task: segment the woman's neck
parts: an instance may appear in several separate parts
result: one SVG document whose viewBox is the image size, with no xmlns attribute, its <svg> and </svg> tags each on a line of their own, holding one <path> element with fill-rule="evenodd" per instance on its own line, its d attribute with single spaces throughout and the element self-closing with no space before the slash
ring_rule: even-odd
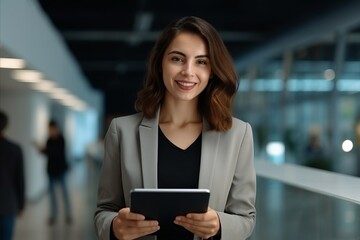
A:
<svg viewBox="0 0 360 240">
<path fill-rule="evenodd" d="M 166 100 L 166 98 L 162 105 L 160 111 L 160 123 L 170 123 L 181 126 L 181 125 L 185 125 L 189 123 L 197 123 L 202 122 L 202 119 L 201 115 L 198 110 L 197 101 L 176 101 Z"/>
</svg>

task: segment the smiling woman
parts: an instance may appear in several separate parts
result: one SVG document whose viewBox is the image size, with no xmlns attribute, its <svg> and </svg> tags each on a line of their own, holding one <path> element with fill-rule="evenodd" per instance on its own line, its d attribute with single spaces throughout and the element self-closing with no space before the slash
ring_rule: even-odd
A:
<svg viewBox="0 0 360 240">
<path fill-rule="evenodd" d="M 237 77 L 231 58 L 218 33 L 211 25 L 204 20 L 196 17 L 185 17 L 171 23 L 164 31 L 152 50 L 149 61 L 145 85 L 138 95 L 136 106 L 139 113 L 114 119 L 111 124 L 105 138 L 105 156 L 99 185 L 97 209 L 95 219 L 99 239 L 135 239 L 145 236 L 149 239 L 171 240 L 214 239 L 232 240 L 237 239 L 245 239 L 251 235 L 255 224 L 255 193 L 256 186 L 253 162 L 253 142 L 251 126 L 247 123 L 232 117 L 232 101 L 237 89 Z M 130 191 L 135 188 L 195 189 L 200 188 L 210 190 L 209 206 L 205 213 L 188 213 L 183 216 L 177 216 L 168 224 L 174 224 L 179 231 L 173 232 L 161 227 L 156 219 L 150 220 L 146 216 L 131 212 L 129 207 Z"/>
<path fill-rule="evenodd" d="M 163 102 L 165 95 L 165 87 L 163 83 L 163 65 L 166 58 L 165 52 L 169 53 L 173 52 L 175 59 L 181 62 L 187 59 L 185 53 L 175 49 L 170 48 L 177 44 L 184 44 L 183 41 L 187 40 L 185 44 L 195 44 L 191 38 L 197 39 L 197 43 L 201 45 L 203 49 L 197 53 L 191 51 L 192 57 L 197 56 L 199 63 L 209 63 L 205 65 L 210 69 L 210 76 L 211 80 L 208 85 L 206 90 L 199 97 L 199 104 L 202 106 L 199 110 L 203 116 L 207 118 L 209 124 L 211 129 L 220 130 L 226 130 L 231 127 L 232 117 L 231 109 L 232 101 L 237 89 L 237 75 L 231 57 L 220 36 L 216 29 L 206 22 L 197 18 L 192 17 L 180 19 L 168 25 L 151 51 L 149 61 L 144 89 L 138 93 L 136 104 L 136 110 L 143 112 L 146 117 L 150 118 L 155 116 L 159 106 Z"/>
<path fill-rule="evenodd" d="M 193 101 L 196 106 L 197 104 L 197 100 L 200 93 L 204 90 L 208 83 L 211 72 L 211 67 L 207 58 L 207 47 L 205 42 L 202 38 L 195 34 L 187 33 L 179 33 L 174 39 L 168 47 L 165 52 L 162 63 L 163 77 L 164 84 L 167 90 L 165 93 L 165 102 L 180 100 L 186 100 Z"/>
</svg>

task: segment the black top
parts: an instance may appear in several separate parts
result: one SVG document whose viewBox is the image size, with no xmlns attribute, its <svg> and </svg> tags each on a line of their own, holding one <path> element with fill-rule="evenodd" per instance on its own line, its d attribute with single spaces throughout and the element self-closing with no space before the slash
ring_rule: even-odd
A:
<svg viewBox="0 0 360 240">
<path fill-rule="evenodd" d="M 198 183 L 200 166 L 201 152 L 201 133 L 199 136 L 188 148 L 184 150 L 178 147 L 168 140 L 159 127 L 158 146 L 158 188 L 198 188 Z M 182 240 L 193 239 L 193 234 L 181 227 L 176 230 L 178 230 L 175 237 L 173 232 L 166 232 L 160 228 L 160 230 L 156 233 L 159 240 L 168 239 L 175 240 L 177 239 Z"/>
<path fill-rule="evenodd" d="M 20 146 L 6 139 L 2 136 L 0 136 L 0 196 L 1 194 L 0 203 L 0 215 L 15 214 L 22 210 L 23 210 L 25 201 L 24 195 L 25 191 L 24 176 L 24 164 L 22 151 Z"/>
<path fill-rule="evenodd" d="M 175 145 L 169 140 L 166 137 L 163 133 L 159 127 L 158 148 L 158 188 L 198 188 L 198 183 L 200 166 L 201 150 L 201 133 L 199 136 L 188 148 L 184 150 L 180 148 Z"/>
<path fill-rule="evenodd" d="M 47 169 L 48 174 L 52 177 L 56 177 L 60 176 L 65 173 L 68 168 L 68 167 L 65 155 L 65 143 L 64 139 L 62 135 L 57 136 L 59 137 L 53 138 L 49 138 L 47 141 L 45 153 L 46 154 L 48 158 Z"/>
<path fill-rule="evenodd" d="M 201 133 L 199 136 L 188 148 L 184 150 L 178 147 L 168 140 L 159 127 L 158 142 L 158 188 L 198 188 L 198 183 L 200 167 L 201 153 Z M 166 232 L 162 229 L 155 233 L 158 240 L 193 240 L 193 234 L 185 229 L 176 225 L 176 234 L 174 231 Z M 110 236 L 110 240 L 115 240 L 115 238 L 111 223 Z"/>
</svg>

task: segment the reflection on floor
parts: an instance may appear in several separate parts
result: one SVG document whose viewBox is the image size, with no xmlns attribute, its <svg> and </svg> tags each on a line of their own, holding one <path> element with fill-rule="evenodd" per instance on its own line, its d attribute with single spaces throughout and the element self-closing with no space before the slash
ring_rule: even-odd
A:
<svg viewBox="0 0 360 240">
<path fill-rule="evenodd" d="M 251 240 L 350 240 L 360 240 L 360 205 L 303 190 L 285 185 L 279 182 L 258 177 L 257 186 L 257 223 Z M 81 239 L 92 240 L 96 239 L 93 223 L 93 216 L 95 208 L 96 191 L 98 179 L 98 172 L 84 162 L 75 165 L 68 177 L 68 182 L 71 187 L 71 193 L 74 216 L 74 222 L 70 225 L 66 225 L 64 217 L 60 215 L 55 225 L 49 227 L 46 222 L 48 214 L 48 198 L 46 194 L 39 202 L 28 204 L 22 217 L 18 219 L 14 240 L 28 239 L 33 240 L 70 240 Z M 358 188 L 353 190 L 358 191 Z"/>
</svg>

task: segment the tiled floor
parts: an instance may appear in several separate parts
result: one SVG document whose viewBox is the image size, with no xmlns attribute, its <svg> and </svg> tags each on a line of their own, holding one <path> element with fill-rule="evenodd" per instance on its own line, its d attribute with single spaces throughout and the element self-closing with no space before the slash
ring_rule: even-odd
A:
<svg viewBox="0 0 360 240">
<path fill-rule="evenodd" d="M 279 182 L 258 177 L 257 188 L 257 223 L 251 240 L 348 240 L 360 240 L 360 205 L 285 185 Z M 74 214 L 74 221 L 72 225 L 65 225 L 64 216 L 60 216 L 57 223 L 51 227 L 46 224 L 48 209 L 48 199 L 47 194 L 36 203 L 28 204 L 23 216 L 18 219 L 14 240 L 76 240 L 81 239 L 96 240 L 93 224 L 93 216 L 95 208 L 96 191 L 98 178 L 98 171 L 90 171 L 85 163 L 78 163 L 73 168 L 68 180 L 71 191 L 72 203 Z"/>
</svg>

